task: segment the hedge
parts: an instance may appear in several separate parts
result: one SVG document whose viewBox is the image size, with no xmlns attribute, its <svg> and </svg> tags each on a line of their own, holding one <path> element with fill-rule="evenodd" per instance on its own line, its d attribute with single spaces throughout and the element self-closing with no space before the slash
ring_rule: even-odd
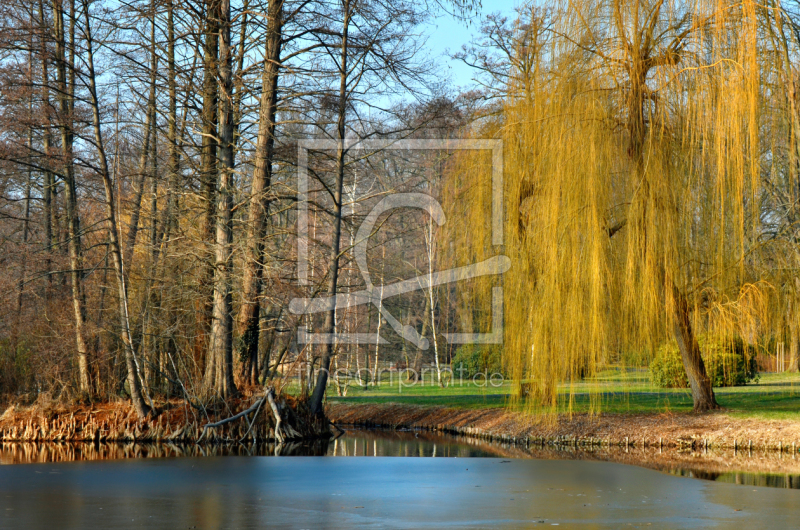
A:
<svg viewBox="0 0 800 530">
<path fill-rule="evenodd" d="M 741 386 L 751 381 L 758 381 L 758 370 L 754 351 L 743 342 L 741 338 L 725 339 L 700 335 L 698 341 L 707 373 L 712 381 L 712 386 L 719 387 Z M 679 349 L 676 341 L 672 340 L 663 344 L 658 348 L 656 356 L 649 368 L 651 379 L 656 386 L 663 388 L 688 388 L 688 379 L 681 358 Z"/>
</svg>

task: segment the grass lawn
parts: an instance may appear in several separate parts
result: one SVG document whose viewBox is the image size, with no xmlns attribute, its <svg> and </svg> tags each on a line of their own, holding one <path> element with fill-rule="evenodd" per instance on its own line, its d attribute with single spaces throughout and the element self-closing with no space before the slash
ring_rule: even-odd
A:
<svg viewBox="0 0 800 530">
<path fill-rule="evenodd" d="M 564 398 L 560 409 L 567 412 L 570 393 L 572 393 L 572 411 L 586 412 L 592 409 L 611 413 L 640 413 L 691 412 L 692 400 L 688 389 L 663 389 L 652 386 L 646 370 L 612 368 L 600 372 L 594 379 L 562 385 L 560 391 Z M 446 389 L 432 384 L 429 376 L 424 383 L 399 382 L 397 374 L 385 374 L 379 386 L 365 388 L 351 382 L 346 396 L 338 396 L 332 384 L 328 391 L 328 401 L 342 403 L 400 403 L 412 405 L 433 405 L 466 408 L 504 407 L 509 403 L 511 387 L 510 383 L 476 384 L 468 379 L 456 379 Z M 764 419 L 800 419 L 800 374 L 784 373 L 762 373 L 758 382 L 739 387 L 715 388 L 717 400 L 725 409 L 725 413 L 735 417 L 752 417 Z"/>
</svg>

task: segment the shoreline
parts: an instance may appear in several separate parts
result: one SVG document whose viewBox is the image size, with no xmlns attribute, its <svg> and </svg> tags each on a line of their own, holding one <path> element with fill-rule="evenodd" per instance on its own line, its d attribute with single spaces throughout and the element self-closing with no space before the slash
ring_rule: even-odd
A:
<svg viewBox="0 0 800 530">
<path fill-rule="evenodd" d="M 723 412 L 704 413 L 610 414 L 560 416 L 550 421 L 538 421 L 530 416 L 500 408 L 469 409 L 434 406 L 403 405 L 394 403 L 368 404 L 329 403 L 326 408 L 327 417 L 336 425 L 393 429 L 414 429 L 460 435 L 482 440 L 502 442 L 526 446 L 622 447 L 629 448 L 673 448 L 690 450 L 729 449 L 736 451 L 766 450 L 795 455 L 800 449 L 800 420 L 762 420 L 747 418 L 731 418 Z"/>
<path fill-rule="evenodd" d="M 157 403 L 157 415 L 139 419 L 128 402 L 104 402 L 71 406 L 56 404 L 22 406 L 11 405 L 0 416 L 0 443 L 9 442 L 57 443 L 61 442 L 128 443 L 215 444 L 242 441 L 263 442 L 313 440 L 331 436 L 328 424 L 312 416 L 306 402 L 290 396 L 281 395 L 272 399 L 269 392 L 263 396 L 250 393 L 206 409 L 196 410 L 184 400 L 174 399 Z"/>
<path fill-rule="evenodd" d="M 359 436 L 463 443 L 504 458 L 606 461 L 649 468 L 668 473 L 703 478 L 734 474 L 732 480 L 761 485 L 762 478 L 749 479 L 740 473 L 782 475 L 791 488 L 800 484 L 800 443 L 790 441 L 800 439 L 800 421 L 740 419 L 727 417 L 724 413 L 691 414 L 605 414 L 592 417 L 584 414 L 537 422 L 532 416 L 497 408 L 469 409 L 427 405 L 329 403 L 325 411 L 336 429 L 350 430 L 353 426 Z M 237 441 L 236 436 L 248 426 L 235 427 L 221 436 L 198 441 L 201 426 L 193 422 L 185 423 L 188 410 L 175 401 L 154 421 L 138 421 L 126 403 L 112 403 L 45 411 L 36 408 L 14 409 L 0 418 L 0 464 L 86 460 L 237 455 L 243 456 L 307 454 L 309 444 L 313 444 L 317 456 L 325 455 L 329 439 L 295 440 L 280 444 L 262 435 Z M 41 434 L 48 417 L 50 426 L 73 425 L 69 430 L 74 436 L 46 437 Z"/>
<path fill-rule="evenodd" d="M 636 414 L 604 413 L 592 416 L 584 413 L 539 419 L 503 408 L 461 408 L 431 405 L 415 405 L 392 403 L 364 403 L 360 404 L 333 402 L 326 405 L 326 415 L 334 425 L 389 429 L 410 429 L 443 433 L 528 447 L 563 446 L 583 447 L 670 448 L 694 450 L 720 449 L 773 451 L 783 454 L 797 454 L 800 449 L 800 420 L 769 420 L 729 417 L 725 412 Z M 73 407 L 9 407 L 0 417 L 0 442 L 136 442 L 197 443 L 202 437 L 203 425 L 212 420 L 228 417 L 233 413 L 220 411 L 205 419 L 180 399 L 162 404 L 159 416 L 139 420 L 127 403 L 98 403 Z M 221 426 L 201 441 L 216 443 L 256 436 L 254 441 L 267 441 L 273 438 L 274 425 L 271 415 L 259 414 L 256 428 L 249 432 L 248 421 L 238 421 Z M 287 413 L 299 405 L 298 416 L 307 417 L 304 407 L 289 397 L 290 404 L 282 400 L 281 407 Z M 289 413 L 294 421 L 305 424 L 303 431 L 317 431 L 311 424 Z M 234 410 L 247 408 L 255 395 L 237 402 Z"/>
</svg>

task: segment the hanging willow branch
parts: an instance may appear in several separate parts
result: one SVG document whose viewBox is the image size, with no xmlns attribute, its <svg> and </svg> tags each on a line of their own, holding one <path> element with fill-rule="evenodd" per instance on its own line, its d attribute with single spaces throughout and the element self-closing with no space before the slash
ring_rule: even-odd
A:
<svg viewBox="0 0 800 530">
<path fill-rule="evenodd" d="M 766 200 L 765 181 L 787 174 L 784 186 L 797 188 L 796 169 L 786 162 L 792 124 L 785 84 L 794 74 L 783 71 L 786 44 L 771 40 L 770 26 L 779 22 L 770 10 L 750 0 L 738 2 L 707 0 L 691 3 L 663 0 L 565 0 L 525 11 L 512 28 L 508 64 L 526 67 L 509 73 L 501 121 L 484 120 L 475 135 L 502 139 L 506 209 L 505 245 L 501 249 L 513 262 L 503 281 L 505 302 L 503 360 L 516 385 L 516 396 L 527 401 L 529 411 L 571 410 L 574 385 L 608 364 L 646 365 L 663 342 L 676 339 L 688 353 L 683 364 L 692 379 L 696 411 L 718 406 L 698 354 L 698 335 L 711 333 L 753 341 L 778 334 L 789 310 L 786 303 L 770 302 L 770 282 L 788 283 L 775 274 L 774 261 L 798 254 L 760 236 L 780 214 L 780 206 Z M 485 183 L 492 161 L 481 153 L 459 153 L 450 169 L 449 225 L 472 228 L 448 234 L 453 262 L 488 259 L 495 250 L 491 243 L 492 188 Z M 752 318 L 722 319 L 708 293 L 729 304 L 743 305 L 742 289 L 757 289 L 769 310 L 735 312 Z M 491 298 L 491 284 L 478 284 L 475 305 Z M 591 410 L 600 409 L 599 391 L 593 390 Z M 790 42 L 788 54 L 798 58 L 798 43 Z M 691 287 L 701 283 L 707 287 L 701 294 Z"/>
</svg>

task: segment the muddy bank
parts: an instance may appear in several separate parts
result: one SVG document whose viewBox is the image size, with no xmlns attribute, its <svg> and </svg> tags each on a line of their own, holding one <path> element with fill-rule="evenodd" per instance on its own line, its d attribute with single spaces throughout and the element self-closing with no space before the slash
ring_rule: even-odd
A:
<svg viewBox="0 0 800 530">
<path fill-rule="evenodd" d="M 258 394 L 244 395 L 236 399 L 218 403 L 213 407 L 196 407 L 182 400 L 172 400 L 156 403 L 156 413 L 140 420 L 127 402 L 107 403 L 73 406 L 51 403 L 22 407 L 11 405 L 0 417 L 0 442 L 95 442 L 160 443 L 184 444 L 191 443 L 266 442 L 326 438 L 330 436 L 328 420 L 312 416 L 306 401 L 287 396 L 270 394 L 269 401 L 263 391 Z"/>
<path fill-rule="evenodd" d="M 327 415 L 335 424 L 392 428 L 411 428 L 438 431 L 528 446 L 545 445 L 644 448 L 674 448 L 697 451 L 711 449 L 730 449 L 738 451 L 767 450 L 795 454 L 800 448 L 800 421 L 741 419 L 728 417 L 724 412 L 700 414 L 604 414 L 593 417 L 585 414 L 574 414 L 571 418 L 563 416 L 548 422 L 536 421 L 529 416 L 500 408 L 486 409 L 460 409 L 441 407 L 389 404 L 355 404 L 333 403 L 327 406 Z"/>
</svg>

